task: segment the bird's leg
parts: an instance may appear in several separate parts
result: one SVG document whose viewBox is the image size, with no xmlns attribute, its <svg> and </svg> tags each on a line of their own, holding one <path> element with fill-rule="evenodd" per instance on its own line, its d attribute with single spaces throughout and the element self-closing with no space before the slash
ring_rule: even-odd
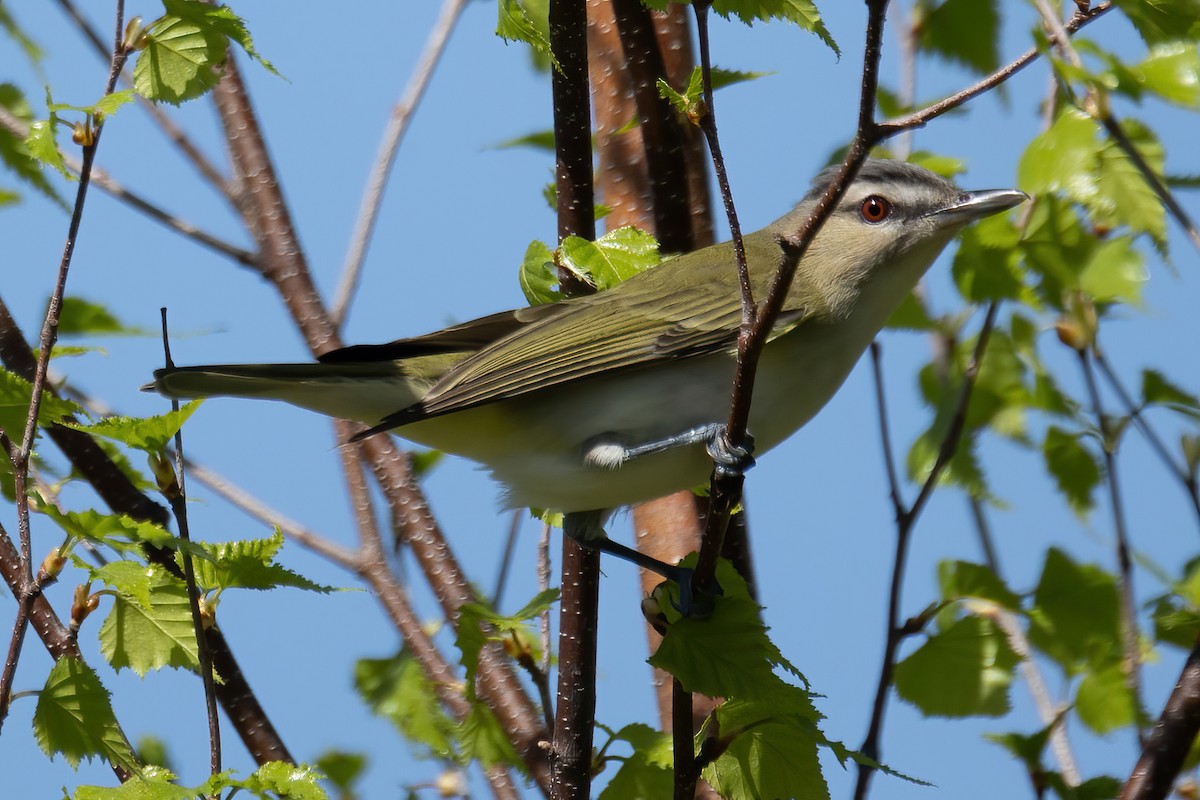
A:
<svg viewBox="0 0 1200 800">
<path fill-rule="evenodd" d="M 608 538 L 603 528 L 602 522 L 605 511 L 570 512 L 564 516 L 564 534 L 582 546 L 610 554 L 677 583 L 680 588 L 680 599 L 679 612 L 685 616 L 692 616 L 693 568 L 668 564 Z"/>
<path fill-rule="evenodd" d="M 592 466 L 614 469 L 627 461 L 648 455 L 703 442 L 708 453 L 720 469 L 736 474 L 741 473 L 753 466 L 755 461 L 752 455 L 753 437 L 747 432 L 747 446 L 733 446 L 725 437 L 725 425 L 721 423 L 711 423 L 694 427 L 661 439 L 630 446 L 622 442 L 617 434 L 602 434 L 592 438 L 584 445 L 584 462 Z"/>
</svg>

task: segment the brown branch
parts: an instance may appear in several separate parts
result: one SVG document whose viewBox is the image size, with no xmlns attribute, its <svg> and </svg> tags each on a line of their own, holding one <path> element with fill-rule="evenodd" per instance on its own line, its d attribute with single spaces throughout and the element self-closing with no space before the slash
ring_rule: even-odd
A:
<svg viewBox="0 0 1200 800">
<path fill-rule="evenodd" d="M 565 515 L 562 551 L 557 700 L 550 749 L 550 796 L 556 800 L 590 797 L 596 695 L 595 690 L 600 570 L 600 551 L 581 545 L 595 511 Z M 590 97 L 588 77 L 587 13 L 585 0 L 549 0 L 549 39 L 556 66 L 552 70 L 552 96 L 556 165 L 557 228 L 559 242 L 571 236 L 595 239 Z M 559 285 L 567 296 L 585 291 L 584 283 L 560 268 Z"/>
<path fill-rule="evenodd" d="M 1186 661 L 1176 686 L 1167 700 L 1162 713 L 1146 741 L 1141 754 L 1129 778 L 1118 796 L 1119 800 L 1162 800 L 1167 797 L 1200 730 L 1200 638 L 1198 638 Z"/>
<path fill-rule="evenodd" d="M 245 200 L 244 217 L 260 248 L 262 272 L 276 289 L 312 352 L 317 355 L 342 344 L 316 290 L 285 202 L 254 111 L 233 58 L 213 94 Z M 396 533 L 417 559 L 448 621 L 456 625 L 459 607 L 477 600 L 408 468 L 406 459 L 387 437 L 377 436 L 359 442 L 358 449 L 372 470 L 389 505 Z M 497 647 L 486 647 L 480 655 L 480 695 L 495 714 L 531 772 L 544 787 L 548 778 L 545 754 L 537 745 L 547 737 L 538 713 L 507 658 Z"/>
<path fill-rule="evenodd" d="M 405 646 L 421 666 L 439 701 L 452 717 L 461 722 L 470 715 L 470 705 L 460 688 L 461 683 L 454 670 L 433 641 L 412 605 L 407 593 L 389 567 L 380 531 L 375 519 L 373 506 L 363 472 L 362 460 L 354 448 L 342 447 L 340 451 L 342 466 L 358 532 L 360 546 L 351 569 L 369 586 L 405 642 Z M 497 764 L 484 772 L 496 797 L 517 800 L 517 791 L 506 768 Z M 355 432 L 349 423 L 338 421 L 333 425 L 337 442 L 345 442 Z"/>
</svg>

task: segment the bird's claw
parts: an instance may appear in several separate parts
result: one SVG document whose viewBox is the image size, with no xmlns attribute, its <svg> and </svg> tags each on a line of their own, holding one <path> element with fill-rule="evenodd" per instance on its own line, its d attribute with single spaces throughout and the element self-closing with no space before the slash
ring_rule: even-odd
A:
<svg viewBox="0 0 1200 800">
<path fill-rule="evenodd" d="M 710 435 L 706 443 L 706 451 L 713 460 L 718 473 L 727 476 L 741 476 L 756 463 L 753 456 L 754 442 L 753 436 L 747 431 L 743 444 L 735 444 L 729 440 L 726 427 L 720 424 Z"/>
</svg>

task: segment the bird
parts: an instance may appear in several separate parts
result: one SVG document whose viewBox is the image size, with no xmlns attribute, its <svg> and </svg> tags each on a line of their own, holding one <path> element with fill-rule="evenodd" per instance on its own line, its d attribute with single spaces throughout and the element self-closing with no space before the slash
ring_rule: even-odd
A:
<svg viewBox="0 0 1200 800">
<path fill-rule="evenodd" d="M 707 483 L 730 404 L 742 307 L 733 244 L 726 242 L 670 258 L 606 291 L 487 316 L 430 333 L 383 344 L 355 345 L 321 354 L 316 363 L 188 366 L 159 369 L 146 387 L 173 399 L 225 396 L 272 399 L 370 426 L 360 437 L 388 431 L 414 443 L 459 455 L 485 466 L 504 488 L 503 505 L 592 514 L 601 522 L 606 512 Z M 925 168 L 901 160 L 867 159 L 802 257 L 760 358 L 748 423 L 757 456 L 766 453 L 808 422 L 833 396 L 869 344 L 955 234 L 971 222 L 1017 206 L 1027 195 L 1012 189 L 967 192 Z M 766 227 L 743 237 L 753 297 L 762 299 L 786 254 L 782 242 L 799 230 L 838 171 L 831 167 L 818 174 L 798 206 Z"/>
</svg>

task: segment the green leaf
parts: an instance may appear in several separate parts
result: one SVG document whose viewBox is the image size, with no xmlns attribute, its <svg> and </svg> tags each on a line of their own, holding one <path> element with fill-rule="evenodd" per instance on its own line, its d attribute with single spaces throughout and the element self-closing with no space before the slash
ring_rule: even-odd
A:
<svg viewBox="0 0 1200 800">
<path fill-rule="evenodd" d="M 1147 233 L 1162 251 L 1166 246 L 1166 228 L 1165 211 L 1156 194 L 1134 162 L 1115 141 L 1107 139 L 1098 154 L 1096 193 L 1082 199 L 1096 225 L 1109 228 L 1125 225 L 1134 233 Z M 1134 119 L 1126 118 L 1120 124 L 1126 137 L 1154 173 L 1160 177 L 1163 173 L 1165 159 L 1162 146 L 1149 128 Z"/>
<path fill-rule="evenodd" d="M 1080 436 L 1071 434 L 1055 426 L 1049 426 L 1043 445 L 1043 455 L 1048 470 L 1055 480 L 1059 490 L 1075 513 L 1081 516 L 1086 515 L 1094 506 L 1093 493 L 1101 478 L 1101 469 L 1092 453 L 1081 445 Z"/>
<path fill-rule="evenodd" d="M 507 41 L 520 41 L 526 44 L 539 56 L 546 59 L 557 68 L 557 61 L 553 55 L 548 37 L 545 31 L 535 23 L 520 0 L 498 0 L 498 21 L 496 34 Z"/>
<path fill-rule="evenodd" d="M 539 593 L 517 613 L 509 616 L 501 615 L 479 603 L 467 603 L 461 607 L 456 642 L 462 654 L 461 662 L 465 669 L 466 696 L 474 702 L 475 696 L 475 679 L 479 665 L 479 653 L 488 641 L 517 636 L 526 642 L 534 642 L 535 638 L 526 636 L 526 622 L 536 617 L 557 601 L 560 592 L 556 589 L 548 589 Z"/>
<path fill-rule="evenodd" d="M 694 121 L 699 119 L 700 109 L 699 107 L 703 97 L 703 86 L 702 71 L 699 66 L 694 66 L 690 74 L 688 84 L 681 92 L 676 90 L 662 78 L 658 79 L 657 87 L 660 97 L 665 98 L 678 113 Z"/>
<path fill-rule="evenodd" d="M 48 103 L 49 110 L 53 112 L 66 111 L 75 111 L 84 114 L 102 117 L 113 115 L 123 106 L 133 101 L 134 91 L 127 89 L 115 91 L 102 97 L 91 105 L 76 105 L 58 102 Z"/>
<path fill-rule="evenodd" d="M 1200 33 L 1200 4 L 1193 0 L 1115 0 L 1115 4 L 1131 20 L 1146 43 L 1151 45 L 1163 42 L 1187 39 L 1194 41 Z"/>
<path fill-rule="evenodd" d="M 256 51 L 243 21 L 226 6 L 216 6 L 197 0 L 163 0 L 166 14 L 146 27 L 147 46 L 139 55 L 134 71 L 134 86 L 137 92 L 150 100 L 167 102 L 175 105 L 200 96 L 213 87 L 219 79 L 228 56 L 228 41 L 235 41 L 253 58 L 270 71 L 278 75 L 274 67 Z"/>
<path fill-rule="evenodd" d="M 789 21 L 815 34 L 840 58 L 841 51 L 825 25 L 818 9 L 812 0 L 716 0 L 712 8 L 719 14 L 727 19 L 735 16 L 746 24 L 773 19 L 779 19 Z M 666 0 L 652 0 L 646 4 L 661 9 L 666 6 Z"/>
<path fill-rule="evenodd" d="M 1020 159 L 1017 175 L 1019 188 L 1032 195 L 1040 195 L 1062 190 L 1069 198 L 1082 202 L 1096 195 L 1095 172 L 1099 150 L 1098 134 L 1100 127 L 1093 119 L 1074 107 L 1067 107 L 1059 115 L 1050 128 L 1033 138 Z"/>
<path fill-rule="evenodd" d="M 152 611 L 152 591 L 163 582 L 161 576 L 153 569 L 148 569 L 145 565 L 132 560 L 115 560 L 97 567 L 91 567 L 89 573 L 92 580 L 98 581 L 111 588 L 121 595 L 136 602 L 146 611 Z"/>
<path fill-rule="evenodd" d="M 1078 287 L 1098 303 L 1121 302 L 1140 305 L 1142 288 L 1149 278 L 1142 254 L 1134 248 L 1132 240 L 1126 236 L 1116 236 L 1100 242 L 1084 265 L 1079 277 Z"/>
<path fill-rule="evenodd" d="M 360 792 L 354 788 L 365 772 L 368 762 L 366 756 L 360 753 L 331 750 L 323 753 L 316 761 L 316 765 L 325 775 L 327 780 L 339 790 L 339 797 L 348 799 L 359 796 Z"/>
<path fill-rule="evenodd" d="M 472 700 L 469 716 L 459 725 L 457 730 L 463 762 L 477 761 L 486 769 L 496 764 L 504 765 L 525 771 L 524 761 L 517 755 L 510 738 L 489 708 L 481 702 Z"/>
<path fill-rule="evenodd" d="M 602 291 L 610 288 L 645 270 L 655 266 L 660 262 L 657 240 L 651 235 L 637 228 L 626 226 L 606 233 L 594 242 L 575 236 L 568 236 L 562 243 L 560 249 L 562 265 Z"/>
<path fill-rule="evenodd" d="M 1144 369 L 1142 375 L 1142 385 L 1141 392 L 1143 405 L 1161 405 L 1193 418 L 1200 418 L 1200 399 L 1172 383 L 1160 372 L 1150 369 Z"/>
<path fill-rule="evenodd" d="M 421 748 L 421 757 L 452 760 L 458 760 L 455 744 L 456 723 L 444 713 L 432 683 L 426 676 L 419 663 L 409 652 L 403 650 L 394 657 L 381 659 L 359 659 L 355 665 L 355 687 L 362 699 L 375 714 L 391 721 L 408 742 Z"/>
<path fill-rule="evenodd" d="M 168 667 L 198 670 L 195 635 L 186 589 L 182 582 L 167 573 L 160 567 L 151 565 L 144 568 L 148 576 L 150 600 L 148 605 L 141 602 L 142 587 L 128 594 L 117 594 L 112 611 L 102 624 L 99 633 L 101 652 L 114 669 L 130 668 L 143 677 L 149 670 Z"/>
<path fill-rule="evenodd" d="M 1010 710 L 1008 691 L 1018 658 L 1009 646 L 1004 635 L 991 620 L 975 616 L 969 616 L 954 622 L 944 630 L 929 637 L 923 645 L 895 667 L 895 683 L 898 695 L 919 708 L 927 716 L 954 717 L 977 716 L 1001 716 Z"/>
<path fill-rule="evenodd" d="M 558 276 L 553 254 L 548 246 L 536 240 L 530 243 L 525 253 L 519 272 L 519 283 L 528 303 L 533 307 L 563 299 L 558 284 Z"/>
<path fill-rule="evenodd" d="M 998 46 L 1000 17 L 995 0 L 945 0 L 941 2 L 922 0 L 916 8 L 920 48 L 967 67 L 979 75 L 996 71 L 1000 62 Z"/>
<path fill-rule="evenodd" d="M 724 594 L 717 599 L 712 616 L 707 619 L 681 618 L 669 626 L 661 644 L 648 661 L 651 665 L 665 670 L 679 679 L 685 690 L 713 697 L 736 697 L 746 700 L 763 697 L 784 684 L 774 670 L 781 668 L 804 679 L 783 656 L 767 635 L 767 629 L 761 619 L 759 606 L 749 595 L 744 581 L 726 561 L 720 561 L 716 575 Z"/>
<path fill-rule="evenodd" d="M 1134 73 L 1141 87 L 1167 101 L 1186 108 L 1196 108 L 1200 101 L 1200 54 L 1195 45 L 1181 42 L 1174 42 L 1153 46 L 1148 57 L 1134 68 Z"/>
<path fill-rule="evenodd" d="M 952 272 L 956 285 L 963 298 L 973 303 L 983 303 L 995 300 L 1020 299 L 1024 287 L 1019 264 L 1019 252 L 1016 247 L 1018 237 L 1014 236 L 1012 245 L 1006 248 L 991 247 L 987 243 L 988 232 L 979 229 L 986 225 L 993 227 L 1003 226 L 1015 232 L 1014 226 L 1004 216 L 996 216 L 968 228 L 961 234 L 959 247 L 953 259 Z"/>
<path fill-rule="evenodd" d="M 122 514 L 105 514 L 94 509 L 77 512 L 60 510 L 54 504 L 46 503 L 40 506 L 39 511 L 53 521 L 65 532 L 73 538 L 102 543 L 121 551 L 139 548 L 144 543 L 160 546 L 175 546 L 179 541 L 162 526 L 152 522 L 137 520 Z"/>
<path fill-rule="evenodd" d="M 1119 603 L 1116 582 L 1112 575 L 1093 565 L 1078 565 L 1059 548 L 1050 548 L 1034 597 L 1034 605 L 1030 611 L 1029 637 L 1031 644 L 1055 660 L 1071 675 L 1088 663 L 1105 663 L 1120 653 Z"/>
<path fill-rule="evenodd" d="M 197 790 L 175 784 L 176 776 L 169 770 L 155 766 L 145 766 L 126 781 L 116 786 L 78 786 L 72 796 L 72 800 L 190 800 L 197 796 Z"/>
<path fill-rule="evenodd" d="M 217 84 L 227 58 L 227 39 L 212 29 L 176 15 L 167 14 L 157 20 L 146 29 L 148 44 L 140 54 L 134 68 L 134 85 L 139 94 L 151 100 L 176 105 L 201 96 Z"/>
<path fill-rule="evenodd" d="M 59 335 L 64 337 L 94 335 L 146 335 L 150 333 L 144 329 L 128 326 L 123 323 L 102 304 L 80 298 L 68 296 L 64 298 L 59 325 Z"/>
<path fill-rule="evenodd" d="M 1068 292 L 1076 287 L 1079 267 L 1088 260 L 1096 244 L 1094 237 L 1084 229 L 1078 214 L 1069 203 L 1054 195 L 1044 195 L 1034 201 L 1022 245 L 1026 265 L 1039 280 L 1036 289 L 1037 296 L 1047 306 L 1060 311 L 1064 310 Z"/>
<path fill-rule="evenodd" d="M 986 566 L 959 560 L 955 561 L 945 560 L 938 564 L 938 577 L 942 597 L 947 600 L 967 598 L 978 598 L 986 600 L 1013 611 L 1020 610 L 1020 598 L 1006 586 L 998 576 Z"/>
<path fill-rule="evenodd" d="M 282 534 L 277 528 L 272 537 L 219 543 L 196 543 L 208 557 L 194 560 L 196 583 L 203 593 L 234 588 L 264 590 L 280 587 L 289 587 L 324 593 L 334 591 L 333 587 L 316 583 L 273 562 L 284 541 Z"/>
<path fill-rule="evenodd" d="M 29 413 L 30 402 L 32 395 L 32 386 L 28 381 L 0 367 L 0 428 L 7 432 L 11 440 L 19 442 L 24 432 Z M 61 421 L 71 415 L 84 414 L 83 408 L 72 402 L 62 399 L 47 391 L 43 391 L 38 414 L 38 425 L 42 427 Z"/>
<path fill-rule="evenodd" d="M 1102 735 L 1133 723 L 1136 716 L 1135 705 L 1120 662 L 1113 661 L 1085 674 L 1077 689 L 1075 700 L 1075 709 L 1080 721 L 1097 733 Z"/>
<path fill-rule="evenodd" d="M 58 146 L 56 138 L 56 115 L 52 114 L 49 119 L 35 121 L 30 124 L 28 133 L 22 145 L 30 157 L 44 165 L 48 165 L 70 180 L 75 180 L 74 176 L 68 169 Z"/>
<path fill-rule="evenodd" d="M 0 162 L 19 179 L 55 202 L 66 211 L 67 204 L 51 185 L 42 170 L 39 161 L 32 156 L 23 138 L 4 127 L 0 127 Z M 18 87 L 9 83 L 0 83 L 0 107 L 27 126 L 33 122 L 33 112 L 27 100 Z M 3 7 L 0 7 L 0 18 L 4 15 Z"/>
<path fill-rule="evenodd" d="M 554 130 L 550 129 L 535 132 L 502 141 L 491 146 L 496 149 L 509 149 L 521 147 L 527 147 L 553 154 L 555 150 Z"/>
<path fill-rule="evenodd" d="M 771 72 L 742 71 L 722 68 L 714 66 L 710 71 L 713 91 L 739 83 L 751 81 L 776 74 Z"/>
<path fill-rule="evenodd" d="M 73 768 L 77 768 L 82 758 L 99 757 L 131 771 L 138 767 L 134 752 L 116 720 L 109 699 L 109 694 L 91 668 L 84 661 L 65 655 L 55 662 L 39 695 L 33 718 L 34 733 L 43 751 L 49 756 L 61 753 Z"/>
<path fill-rule="evenodd" d="M 1200 631 L 1200 610 L 1194 606 L 1181 603 L 1178 598 L 1168 596 L 1159 598 L 1152 606 L 1152 615 L 1156 640 L 1190 651 L 1194 646 Z"/>
<path fill-rule="evenodd" d="M 162 415 L 143 418 L 109 417 L 91 425 L 76 425 L 70 426 L 85 432 L 114 440 L 133 448 L 152 454 L 157 454 L 165 449 L 183 424 L 199 406 L 201 399 L 187 403 L 177 411 L 172 411 Z"/>
<path fill-rule="evenodd" d="M 621 766 L 611 778 L 599 796 L 599 800 L 626 800 L 630 798 L 654 798 L 671 796 L 674 786 L 672 744 L 670 735 L 641 724 L 632 724 L 624 727 L 613 736 L 614 740 L 630 742 L 633 749 L 631 754 L 621 759 Z"/>
<path fill-rule="evenodd" d="M 230 781 L 224 785 L 232 787 L 241 787 L 259 797 L 277 797 L 292 800 L 327 800 L 327 795 L 318 783 L 323 776 L 307 764 L 293 764 L 280 761 L 272 761 L 264 764 L 244 780 L 238 781 Z"/>
<path fill-rule="evenodd" d="M 1055 726 L 1061 724 L 1062 714 L 1053 721 L 1033 734 L 1028 735 L 1015 732 L 1000 734 L 985 734 L 984 738 L 1001 746 L 1011 754 L 1021 760 L 1030 775 L 1042 772 L 1042 755 Z"/>
<path fill-rule="evenodd" d="M 756 700 L 729 699 L 717 709 L 720 739 L 730 740 L 727 749 L 711 764 L 703 770 L 704 777 L 723 798 L 825 798 L 830 795 L 817 758 L 817 746 L 825 740 L 815 726 L 819 717 L 806 691 L 777 683 L 776 688 Z"/>
</svg>

